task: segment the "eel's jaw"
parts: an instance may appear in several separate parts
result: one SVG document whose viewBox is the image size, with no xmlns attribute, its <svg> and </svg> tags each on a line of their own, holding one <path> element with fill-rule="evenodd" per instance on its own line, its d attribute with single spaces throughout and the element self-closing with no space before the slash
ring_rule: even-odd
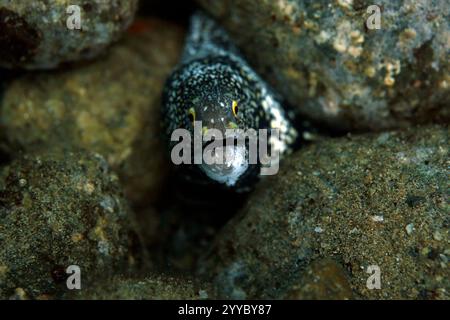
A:
<svg viewBox="0 0 450 320">
<path fill-rule="evenodd" d="M 247 170 L 249 166 L 246 147 L 242 146 L 225 146 L 223 147 L 217 147 L 213 157 L 212 158 L 217 161 L 212 164 L 203 163 L 200 167 L 203 172 L 211 179 L 232 188 Z"/>
</svg>

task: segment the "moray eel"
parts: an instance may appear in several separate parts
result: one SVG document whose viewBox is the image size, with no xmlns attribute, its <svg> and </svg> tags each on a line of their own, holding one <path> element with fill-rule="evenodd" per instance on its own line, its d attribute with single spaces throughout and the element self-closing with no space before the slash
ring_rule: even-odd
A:
<svg viewBox="0 0 450 320">
<path fill-rule="evenodd" d="M 179 64 L 165 85 L 163 96 L 163 125 L 171 151 L 176 143 L 169 140 L 175 129 L 184 128 L 194 134 L 194 121 L 201 121 L 203 134 L 213 128 L 225 133 L 225 129 L 279 129 L 279 138 L 270 138 L 269 151 L 278 150 L 281 157 L 289 152 L 297 139 L 298 134 L 290 118 L 281 105 L 279 97 L 275 93 L 244 59 L 239 51 L 233 44 L 227 32 L 211 18 L 202 12 L 197 12 L 192 17 L 184 51 Z M 238 146 L 224 147 L 223 152 L 230 157 L 222 164 L 200 164 L 188 165 L 191 173 L 196 171 L 199 179 L 219 184 L 238 191 L 246 191 L 257 181 L 261 165 L 248 163 L 248 143 L 243 148 Z"/>
</svg>

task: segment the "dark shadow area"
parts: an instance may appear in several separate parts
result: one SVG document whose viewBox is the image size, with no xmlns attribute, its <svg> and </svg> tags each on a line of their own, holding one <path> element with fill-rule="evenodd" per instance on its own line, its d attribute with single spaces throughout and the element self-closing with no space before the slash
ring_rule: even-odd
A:
<svg viewBox="0 0 450 320">
<path fill-rule="evenodd" d="M 187 181 L 183 175 L 178 172 L 172 172 L 157 209 L 160 214 L 160 222 L 158 234 L 158 241 L 148 248 L 151 256 L 155 263 L 157 268 L 174 272 L 196 272 L 198 259 L 206 252 L 214 238 L 222 228 L 244 205 L 249 193 L 240 193 L 209 183 L 194 183 Z"/>
<path fill-rule="evenodd" d="M 11 80 L 19 74 L 18 72 L 13 72 L 8 70 L 2 69 L 0 69 L 0 109 L 1 107 L 4 96 L 5 91 L 8 84 Z M 1 125 L 1 120 L 0 123 L 0 166 L 4 165 L 11 161 L 11 158 L 7 151 L 7 148 L 4 137 L 4 130 Z"/>
<path fill-rule="evenodd" d="M 196 9 L 196 4 L 191 0 L 182 1 L 170 0 L 156 0 L 152 1 L 141 1 L 139 15 L 144 16 L 152 16 L 186 25 L 192 12 Z"/>
</svg>

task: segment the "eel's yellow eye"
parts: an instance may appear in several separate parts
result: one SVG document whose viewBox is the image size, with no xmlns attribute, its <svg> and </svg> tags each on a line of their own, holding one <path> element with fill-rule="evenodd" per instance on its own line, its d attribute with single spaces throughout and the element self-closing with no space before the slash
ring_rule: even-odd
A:
<svg viewBox="0 0 450 320">
<path fill-rule="evenodd" d="M 234 116 L 237 117 L 239 110 L 238 103 L 237 101 L 233 101 L 232 104 L 232 111 Z"/>
<path fill-rule="evenodd" d="M 195 108 L 194 110 L 194 108 L 190 108 L 188 111 L 188 115 L 189 119 L 192 123 L 195 122 L 196 118 Z"/>
</svg>

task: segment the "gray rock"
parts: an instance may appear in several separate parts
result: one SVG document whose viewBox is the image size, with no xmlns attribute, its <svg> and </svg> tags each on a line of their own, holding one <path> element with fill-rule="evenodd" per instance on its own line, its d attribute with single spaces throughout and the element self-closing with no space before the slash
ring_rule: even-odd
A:
<svg viewBox="0 0 450 320">
<path fill-rule="evenodd" d="M 430 126 L 402 132 L 324 140 L 294 154 L 283 163 L 279 174 L 265 179 L 250 198 L 245 208 L 222 231 L 201 265 L 200 273 L 212 277 L 217 295 L 227 298 L 282 298 L 300 278 L 306 278 L 311 260 L 330 258 L 338 262 L 347 274 L 351 288 L 356 298 L 371 299 L 448 299 L 450 272 L 441 255 L 449 256 L 448 227 L 449 220 L 448 187 L 449 129 Z M 378 265 L 381 272 L 381 290 L 367 288 L 368 267 Z M 317 296 L 317 292 L 301 292 L 300 296 L 306 297 Z M 410 224 L 415 225 L 409 235 L 405 229 Z"/>
<path fill-rule="evenodd" d="M 160 104 L 162 88 L 165 80 L 178 60 L 184 34 L 182 29 L 173 24 L 154 19 L 137 20 L 123 41 L 114 46 L 103 59 L 74 68 L 63 69 L 52 72 L 40 72 L 26 73 L 8 82 L 0 105 L 0 139 L 4 138 L 9 147 L 7 151 L 14 155 L 21 151 L 30 152 L 57 146 L 64 148 L 81 148 L 100 153 L 118 173 L 124 186 L 126 194 L 133 204 L 139 205 L 153 203 L 157 199 L 168 170 L 165 147 L 162 141 L 160 131 Z"/>
<path fill-rule="evenodd" d="M 63 63 L 89 59 L 97 56 L 121 36 L 124 31 L 132 22 L 139 0 L 124 1 L 114 0 L 110 1 L 64 0 L 46 0 L 18 1 L 0 0 L 0 67 L 32 69 L 48 69 L 57 67 Z M 68 28 L 67 22 L 73 16 L 73 12 L 67 9 L 73 5 L 79 6 L 80 14 L 80 30 Z"/>
<path fill-rule="evenodd" d="M 115 277 L 99 283 L 94 286 L 78 292 L 74 295 L 68 295 L 67 299 L 98 300 L 192 300 L 201 298 L 199 292 L 207 292 L 207 290 L 202 289 L 195 284 L 192 280 L 184 277 L 174 277 L 161 274 L 155 274 L 144 278 L 133 278 Z"/>
<path fill-rule="evenodd" d="M 294 300 L 347 300 L 353 298 L 353 294 L 349 284 L 345 270 L 336 262 L 330 259 L 320 259 L 313 262 L 302 272 L 302 275 L 298 282 L 296 280 L 294 283 L 287 291 L 286 299 Z"/>
<path fill-rule="evenodd" d="M 370 130 L 404 127 L 419 123 L 440 122 L 448 123 L 450 119 L 450 58 L 450 10 L 446 0 L 393 1 L 383 0 L 376 2 L 381 10 L 381 30 L 368 30 L 366 22 L 370 16 L 367 9 L 373 2 L 362 0 L 312 1 L 296 0 L 275 1 L 269 0 L 251 0 L 223 1 L 197 0 L 227 28 L 252 65 L 285 97 L 298 113 L 337 129 Z"/>
<path fill-rule="evenodd" d="M 14 161 L 0 171 L 0 298 L 38 298 L 57 297 L 66 292 L 67 266 L 76 265 L 80 267 L 82 286 L 88 286 L 94 281 L 139 267 L 139 261 L 142 257 L 139 240 L 134 232 L 132 218 L 126 201 L 118 184 L 118 177 L 111 172 L 105 160 L 95 153 L 47 151 L 45 154 L 24 156 Z"/>
</svg>

